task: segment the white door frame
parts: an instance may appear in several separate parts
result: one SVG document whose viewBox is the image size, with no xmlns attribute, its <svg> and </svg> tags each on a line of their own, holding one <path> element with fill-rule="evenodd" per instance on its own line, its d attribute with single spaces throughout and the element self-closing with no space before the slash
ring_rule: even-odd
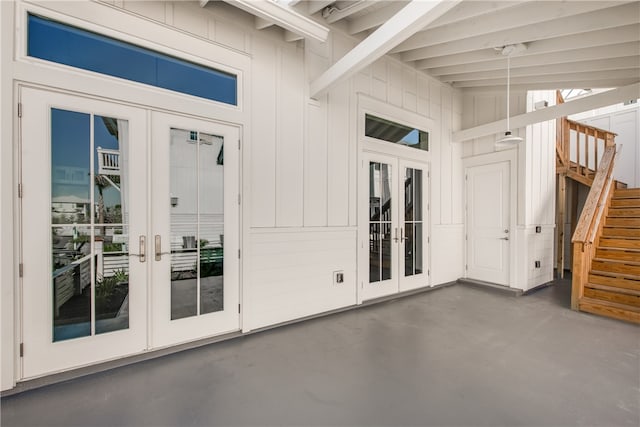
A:
<svg viewBox="0 0 640 427">
<path fill-rule="evenodd" d="M 517 273 L 515 262 L 517 253 L 516 236 L 517 213 L 518 199 L 518 148 L 504 150 L 472 157 L 463 158 L 463 169 L 465 176 L 468 168 L 503 162 L 508 162 L 510 171 L 509 195 L 510 199 L 509 206 L 510 223 L 509 258 L 509 286 L 513 286 L 516 282 Z M 467 181 L 465 179 L 464 192 L 465 212 L 464 219 L 465 223 L 464 226 L 465 236 L 468 234 L 468 219 L 466 206 L 468 197 Z M 465 237 L 464 255 L 465 266 L 468 262 L 468 242 Z M 468 279 L 466 267 L 464 273 L 464 277 Z"/>
</svg>

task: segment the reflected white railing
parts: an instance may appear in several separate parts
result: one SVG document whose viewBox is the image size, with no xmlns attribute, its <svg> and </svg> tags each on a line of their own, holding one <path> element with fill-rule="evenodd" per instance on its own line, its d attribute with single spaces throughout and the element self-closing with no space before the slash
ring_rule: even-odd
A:
<svg viewBox="0 0 640 427">
<path fill-rule="evenodd" d="M 120 154 L 119 150 L 105 149 L 101 147 L 97 147 L 98 161 L 98 166 L 99 168 L 98 173 L 101 175 L 113 175 L 120 176 Z"/>
</svg>

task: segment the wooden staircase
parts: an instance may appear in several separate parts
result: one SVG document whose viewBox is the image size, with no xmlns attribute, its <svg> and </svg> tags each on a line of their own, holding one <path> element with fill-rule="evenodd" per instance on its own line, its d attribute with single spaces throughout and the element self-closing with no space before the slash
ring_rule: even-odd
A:
<svg viewBox="0 0 640 427">
<path fill-rule="evenodd" d="M 615 189 L 612 196 L 602 231 L 595 248 L 595 255 L 592 261 L 582 295 L 577 301 L 579 310 L 622 320 L 640 323 L 640 189 Z"/>
</svg>

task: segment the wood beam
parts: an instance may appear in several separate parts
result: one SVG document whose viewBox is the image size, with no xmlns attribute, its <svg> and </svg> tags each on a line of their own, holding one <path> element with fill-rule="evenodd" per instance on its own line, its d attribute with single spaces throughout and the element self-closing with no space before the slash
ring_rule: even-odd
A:
<svg viewBox="0 0 640 427">
<path fill-rule="evenodd" d="M 536 25 L 552 20 L 556 22 L 561 19 L 566 25 L 571 21 L 566 18 L 585 13 L 599 11 L 610 7 L 611 3 L 594 1 L 588 2 L 572 2 L 570 6 L 563 2 L 548 2 L 543 5 L 537 2 L 526 2 L 499 12 L 501 13 L 486 14 L 457 22 L 453 25 L 447 25 L 422 31 L 417 33 L 409 39 L 392 49 L 391 53 L 395 53 L 449 42 L 506 30 L 520 29 L 525 26 Z"/>
<path fill-rule="evenodd" d="M 512 117 L 510 120 L 511 129 L 515 129 L 536 123 L 542 122 L 577 113 L 586 111 L 605 106 L 613 105 L 627 100 L 640 98 L 640 83 L 635 83 L 624 87 L 621 87 L 607 91 L 542 109 Z M 497 121 L 454 132 L 452 134 L 452 141 L 457 142 L 468 141 L 480 137 L 495 134 L 505 130 L 506 120 Z"/>
<path fill-rule="evenodd" d="M 558 175 L 557 206 L 556 228 L 557 232 L 557 262 L 556 266 L 557 276 L 562 279 L 564 276 L 565 250 L 565 232 L 566 200 L 566 189 L 567 179 L 566 175 Z"/>
<path fill-rule="evenodd" d="M 564 82 L 610 80 L 628 79 L 636 78 L 640 81 L 640 74 L 637 68 L 614 70 L 578 72 L 578 69 L 573 72 L 545 75 L 528 75 L 520 77 L 511 78 L 511 85 L 523 85 L 539 83 L 556 82 Z M 497 86 L 506 84 L 506 78 L 495 78 L 491 79 L 471 80 L 465 80 L 453 83 L 453 87 L 459 88 L 489 86 Z"/>
<path fill-rule="evenodd" d="M 359 0 L 359 3 L 354 3 L 342 9 L 338 9 L 337 7 L 330 7 L 329 11 L 329 15 L 324 19 L 328 24 L 334 23 L 351 15 L 367 8 L 371 6 L 370 2 L 366 0 Z"/>
<path fill-rule="evenodd" d="M 636 77 L 631 79 L 618 79 L 598 80 L 576 81 L 567 82 L 567 81 L 556 82 L 552 81 L 547 81 L 543 83 L 532 83 L 521 85 L 511 85 L 511 92 L 524 92 L 532 90 L 552 90 L 573 89 L 596 88 L 606 89 L 622 87 L 637 83 L 640 79 Z M 502 91 L 506 90 L 504 84 L 497 86 L 484 86 L 465 88 L 465 93 L 482 93 Z"/>
<path fill-rule="evenodd" d="M 425 26 L 457 5 L 462 0 L 441 0 L 427 1 L 413 0 L 385 23 L 339 60 L 309 85 L 311 98 L 317 97 L 328 91 L 330 86 L 355 74 L 384 55 L 393 47 L 405 40 L 421 28 Z"/>
<path fill-rule="evenodd" d="M 255 16 L 272 23 L 307 38 L 311 38 L 322 42 L 326 41 L 329 33 L 329 29 L 302 15 L 293 9 L 272 1 L 231 0 L 222 0 L 228 3 Z"/>
<path fill-rule="evenodd" d="M 551 75 L 565 73 L 575 73 L 582 70 L 595 71 L 635 69 L 640 68 L 640 56 L 626 56 L 628 57 L 614 58 L 604 61 L 600 59 L 589 61 L 581 61 L 558 64 L 541 65 L 528 67 L 512 68 L 509 74 L 513 77 Z M 465 72 L 458 74 L 449 74 L 439 76 L 440 80 L 444 82 L 455 82 L 471 80 L 491 79 L 498 78 L 506 78 L 507 74 L 506 69 L 506 60 L 499 62 L 503 63 L 503 67 L 496 68 L 495 70 L 474 72 Z"/>
<path fill-rule="evenodd" d="M 394 1 L 389 5 L 360 17 L 351 20 L 348 25 L 348 32 L 353 35 L 379 26 L 383 24 L 391 17 L 401 10 L 409 2 L 403 1 Z"/>
<path fill-rule="evenodd" d="M 580 15 L 580 19 L 556 19 L 531 25 L 469 37 L 435 45 L 420 48 L 420 54 L 416 56 L 415 53 L 406 52 L 401 55 L 403 60 L 408 61 L 462 53 L 494 47 L 517 43 L 526 43 L 532 40 L 540 40 L 622 26 L 637 24 L 640 11 L 640 3 L 632 3 Z"/>
<path fill-rule="evenodd" d="M 527 0 L 520 0 L 510 1 L 503 0 L 499 1 L 467 1 L 463 2 L 441 17 L 435 20 L 429 27 L 430 29 L 440 27 L 451 24 L 456 23 L 480 16 L 486 16 L 524 3 Z"/>
<path fill-rule="evenodd" d="M 261 18 L 257 16 L 254 16 L 254 25 L 255 29 L 260 30 L 267 28 L 274 25 L 274 23 L 265 19 Z"/>
</svg>

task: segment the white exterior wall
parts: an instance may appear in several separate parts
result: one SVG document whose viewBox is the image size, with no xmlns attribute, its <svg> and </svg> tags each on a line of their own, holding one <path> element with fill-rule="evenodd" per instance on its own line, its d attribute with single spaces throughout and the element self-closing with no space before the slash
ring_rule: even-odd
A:
<svg viewBox="0 0 640 427">
<path fill-rule="evenodd" d="M 196 2 L 143 2 L 111 1 L 102 3 L 41 3 L 41 12 L 82 25 L 88 19 L 92 30 L 108 29 L 108 35 L 126 37 L 189 59 L 223 63 L 230 57 L 234 63 L 229 65 L 240 72 L 239 108 L 209 107 L 209 103 L 99 76 L 12 58 L 12 51 L 21 49 L 14 36 L 14 7 L 20 8 L 22 3 L 2 2 L 2 141 L 15 141 L 19 137 L 13 112 L 17 95 L 13 88 L 13 80 L 38 81 L 53 87 L 73 88 L 79 92 L 139 103 L 214 118 L 242 125 L 242 270 L 241 274 L 242 330 L 246 331 L 355 304 L 357 300 L 357 231 L 358 93 L 382 102 L 400 112 L 410 112 L 430 124 L 431 220 L 431 286 L 451 281 L 463 276 L 462 145 L 450 143 L 451 130 L 460 130 L 463 110 L 461 93 L 391 58 L 384 57 L 349 80 L 332 88 L 326 96 L 314 101 L 307 96 L 308 82 L 358 43 L 348 36 L 334 35 L 324 44 L 307 42 L 285 43 L 278 28 L 255 31 L 252 17 L 224 3 L 212 2 L 205 10 Z M 3 143 L 0 165 L 2 191 L 0 256 L 2 285 L 2 389 L 11 388 L 16 380 L 16 357 L 19 334 L 19 302 L 15 296 L 17 260 L 11 257 L 18 237 L 13 230 L 19 216 L 12 189 L 16 181 L 15 145 Z M 333 271 L 344 270 L 345 283 L 333 286 Z"/>
<path fill-rule="evenodd" d="M 555 121 L 549 121 L 528 126 L 521 129 L 512 129 L 513 134 L 523 137 L 524 141 L 515 148 L 507 149 L 516 151 L 517 175 L 517 182 L 511 184 L 517 187 L 517 199 L 513 205 L 512 213 L 516 215 L 515 245 L 512 245 L 511 264 L 516 269 L 511 275 L 511 287 L 527 290 L 553 280 L 553 241 L 555 222 Z M 505 92 L 471 91 L 464 94 L 463 129 L 505 118 L 506 108 Z M 533 110 L 533 105 L 540 100 L 547 100 L 550 106 L 555 104 L 555 92 L 551 91 L 529 92 L 512 92 L 510 102 L 512 116 Z M 491 153 L 504 150 L 495 148 L 495 143 L 500 136 L 492 135 L 463 142 L 463 158 L 467 161 L 476 157 L 484 156 L 491 161 Z M 541 261 L 541 268 L 535 268 L 535 261 Z M 541 226 L 541 233 L 535 233 L 536 226 Z"/>
</svg>

